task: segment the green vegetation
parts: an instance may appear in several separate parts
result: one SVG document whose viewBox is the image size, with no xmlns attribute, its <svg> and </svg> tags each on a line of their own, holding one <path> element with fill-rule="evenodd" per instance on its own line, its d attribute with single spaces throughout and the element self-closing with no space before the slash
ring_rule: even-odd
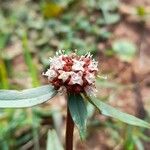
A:
<svg viewBox="0 0 150 150">
<path fill-rule="evenodd" d="M 42 72 L 49 66 L 49 57 L 53 55 L 57 49 L 64 49 L 69 53 L 77 48 L 77 53 L 81 55 L 90 52 L 100 61 L 100 74 L 109 78 L 107 80 L 98 78 L 97 86 L 100 92 L 98 94 L 101 100 L 106 101 L 115 105 L 122 107 L 126 110 L 138 116 L 141 116 L 136 108 L 139 103 L 133 95 L 136 95 L 135 86 L 139 86 L 140 90 L 149 90 L 148 73 L 143 74 L 138 76 L 141 80 L 134 82 L 132 78 L 133 72 L 140 68 L 134 68 L 134 61 L 141 61 L 140 54 L 143 47 L 143 43 L 147 44 L 145 39 L 147 39 L 146 35 L 148 20 L 150 17 L 150 10 L 145 6 L 134 6 L 130 4 L 128 10 L 129 14 L 124 13 L 121 8 L 123 3 L 116 0 L 69 0 L 59 1 L 61 0 L 45 1 L 41 0 L 21 1 L 14 0 L 13 2 L 9 1 L 0 1 L 0 89 L 16 89 L 20 90 L 46 84 L 42 76 Z M 55 149 L 54 148 L 59 150 L 63 149 L 62 146 L 63 127 L 65 122 L 64 103 L 63 99 L 59 101 L 60 97 L 58 97 L 58 102 L 51 104 L 47 103 L 40 106 L 37 106 L 31 109 L 27 108 L 19 109 L 0 109 L 0 150 L 15 150 L 24 149 L 22 150 L 33 149 L 37 150 L 44 149 Z M 85 115 L 88 119 L 87 123 L 86 144 L 88 145 L 89 140 L 94 141 L 96 137 L 91 136 L 99 129 L 107 133 L 100 133 L 104 138 L 102 142 L 107 148 L 112 149 L 118 146 L 126 150 L 144 150 L 145 146 L 144 143 L 148 143 L 150 140 L 146 130 L 135 127 L 128 126 L 114 119 L 97 117 L 98 111 L 89 103 Z M 140 117 L 150 123 L 149 114 L 149 106 L 147 101 L 150 100 L 149 96 L 142 98 L 146 105 L 146 115 Z M 106 115 L 110 116 L 108 106 L 95 101 L 95 105 L 102 107 L 102 113 Z M 85 123 L 80 116 L 74 120 L 81 126 L 83 125 L 83 129 L 80 136 L 84 136 L 84 127 Z M 124 115 L 119 112 L 114 112 L 113 117 L 120 115 Z M 123 116 L 125 120 L 131 123 L 127 116 Z M 75 104 L 72 100 L 70 105 L 83 105 L 81 104 Z M 134 29 L 139 26 L 139 33 Z M 133 106 L 129 111 L 130 101 Z M 140 70 L 136 75 L 141 74 Z M 131 6 L 134 11 L 130 11 Z M 107 142 L 107 138 L 109 139 L 110 143 Z M 77 148 L 79 144 L 75 144 Z M 121 26 L 120 31 L 118 28 Z M 136 66 L 139 66 L 137 62 Z M 135 104 L 132 103 L 134 100 Z M 129 35 L 125 33 L 130 33 Z"/>
</svg>

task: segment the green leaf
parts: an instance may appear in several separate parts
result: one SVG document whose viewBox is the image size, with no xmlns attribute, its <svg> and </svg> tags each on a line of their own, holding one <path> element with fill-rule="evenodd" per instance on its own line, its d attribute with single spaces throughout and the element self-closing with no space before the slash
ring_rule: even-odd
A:
<svg viewBox="0 0 150 150">
<path fill-rule="evenodd" d="M 121 60 L 126 61 L 131 61 L 134 57 L 136 53 L 136 47 L 132 42 L 125 40 L 118 40 L 114 42 L 112 47 L 114 52 L 116 52 L 116 53 Z"/>
<path fill-rule="evenodd" d="M 68 100 L 68 104 L 69 108 L 72 118 L 76 125 L 79 130 L 80 135 L 83 140 L 85 136 L 86 127 L 87 117 L 87 111 L 86 106 L 82 97 L 80 96 L 82 95 L 76 94 L 71 94 L 73 95 L 69 95 Z"/>
<path fill-rule="evenodd" d="M 63 148 L 59 140 L 55 130 L 49 130 L 48 134 L 47 147 L 46 149 L 49 150 L 63 150 Z"/>
<path fill-rule="evenodd" d="M 144 148 L 145 150 L 144 145 L 142 141 L 139 137 L 134 135 L 133 138 L 135 144 L 138 150 L 144 150 Z"/>
<path fill-rule="evenodd" d="M 9 39 L 9 36 L 11 35 L 7 34 L 0 33 L 0 50 L 4 48 L 6 45 Z"/>
<path fill-rule="evenodd" d="M 141 17 L 147 16 L 146 15 L 147 13 L 145 7 L 141 6 L 139 6 L 136 8 L 137 14 L 138 15 Z"/>
<path fill-rule="evenodd" d="M 35 88 L 19 91 L 15 90 L 0 90 L 0 108 L 16 108 L 31 107 L 42 103 L 45 102 L 55 96 L 57 92 L 55 91 L 53 87 L 49 85 L 44 85 L 46 86 L 43 86 Z"/>
<path fill-rule="evenodd" d="M 137 126 L 141 127 L 150 128 L 150 124 L 138 118 L 136 118 L 136 117 L 126 113 L 124 113 L 109 105 L 103 102 L 98 99 L 94 98 L 92 98 L 91 101 L 101 112 L 104 115 L 118 119 L 121 121 L 131 125 Z"/>
<path fill-rule="evenodd" d="M 48 18 L 55 17 L 59 16 L 63 11 L 64 7 L 63 6 L 58 4 L 58 3 L 51 2 L 47 2 L 43 4 L 43 8 L 42 9 L 44 17 Z"/>
<path fill-rule="evenodd" d="M 38 78 L 36 65 L 33 63 L 33 59 L 30 52 L 28 45 L 28 41 L 26 33 L 24 33 L 22 41 L 23 48 L 24 58 L 29 70 L 32 80 L 32 85 L 35 87 L 39 86 L 39 79 Z"/>
<path fill-rule="evenodd" d="M 126 150 L 134 150 L 135 149 L 135 145 L 133 139 L 133 133 L 134 135 L 133 131 L 133 127 L 130 126 L 130 128 L 129 126 L 125 132 L 125 138 L 123 144 L 123 148 Z"/>
<path fill-rule="evenodd" d="M 120 15 L 116 13 L 110 14 L 112 13 L 104 12 L 104 23 L 108 25 L 117 23 L 120 19 Z"/>
<path fill-rule="evenodd" d="M 9 85 L 8 80 L 6 67 L 4 62 L 3 59 L 2 60 L 0 56 L 0 88 L 8 89 Z"/>
<path fill-rule="evenodd" d="M 110 11 L 110 10 L 113 11 L 117 9 L 119 5 L 119 1 L 117 0 L 99 0 L 97 4 L 97 8 L 98 6 L 101 10 Z"/>
</svg>

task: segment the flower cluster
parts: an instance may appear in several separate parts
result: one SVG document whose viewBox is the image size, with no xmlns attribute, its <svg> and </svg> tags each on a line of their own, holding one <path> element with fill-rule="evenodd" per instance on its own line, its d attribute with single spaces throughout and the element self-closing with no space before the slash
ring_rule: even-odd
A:
<svg viewBox="0 0 150 150">
<path fill-rule="evenodd" d="M 62 87 L 64 87 L 66 88 L 68 93 L 86 93 L 89 95 L 94 95 L 95 91 L 96 93 L 95 83 L 95 79 L 97 74 L 98 68 L 98 62 L 93 59 L 92 60 L 92 55 L 89 53 L 83 56 L 79 56 L 74 53 L 73 53 L 69 55 L 64 54 L 64 51 L 61 51 L 57 52 L 55 57 L 51 58 L 50 59 L 50 67 L 43 75 L 48 77 L 49 82 L 58 90 L 59 89 Z"/>
</svg>

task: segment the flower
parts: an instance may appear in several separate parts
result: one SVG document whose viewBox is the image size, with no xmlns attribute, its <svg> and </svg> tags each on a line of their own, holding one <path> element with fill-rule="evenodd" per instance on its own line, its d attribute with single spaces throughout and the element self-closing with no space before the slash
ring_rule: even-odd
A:
<svg viewBox="0 0 150 150">
<path fill-rule="evenodd" d="M 50 58 L 50 68 L 52 69 L 53 68 L 57 70 L 58 69 L 63 69 L 64 65 L 66 64 L 65 61 L 62 60 L 62 57 L 53 57 L 55 58 Z"/>
<path fill-rule="evenodd" d="M 91 83 L 95 82 L 95 74 L 93 73 L 88 72 L 87 74 L 86 72 L 85 78 L 88 82 L 89 84 L 93 84 Z"/>
<path fill-rule="evenodd" d="M 89 70 L 93 71 L 95 71 L 93 70 L 98 71 L 98 62 L 94 60 L 90 62 L 89 67 L 88 65 Z"/>
<path fill-rule="evenodd" d="M 56 76 L 57 78 L 57 74 L 55 70 L 49 69 L 45 72 L 47 73 L 43 73 L 43 75 L 48 77 L 48 80 L 52 81 Z"/>
<path fill-rule="evenodd" d="M 83 65 L 86 63 L 83 61 L 78 60 L 74 59 L 73 58 L 73 63 L 72 70 L 77 71 L 81 71 L 79 70 L 84 71 Z"/>
<path fill-rule="evenodd" d="M 67 80 L 72 73 L 72 72 L 59 71 L 60 75 L 59 74 L 58 79 L 62 79 L 64 83 L 66 80 Z"/>
<path fill-rule="evenodd" d="M 96 88 L 93 86 L 86 86 L 84 89 L 86 93 L 88 93 L 89 96 L 96 96 L 96 92 L 97 92 Z"/>
<path fill-rule="evenodd" d="M 82 72 L 78 72 L 78 73 L 73 72 L 71 76 L 71 78 L 69 84 L 73 85 L 76 84 L 82 85 L 83 84 L 83 80 L 82 79 L 83 73 Z"/>
<path fill-rule="evenodd" d="M 64 51 L 58 51 L 54 57 L 52 58 L 50 58 L 50 67 L 43 75 L 48 77 L 48 81 L 53 85 L 56 90 L 59 90 L 65 87 L 68 94 L 69 93 L 75 93 L 79 94 L 80 93 L 85 93 L 88 95 L 95 95 L 96 90 L 95 83 L 96 77 L 98 70 L 98 62 L 93 59 L 92 60 L 92 55 L 89 53 L 85 54 L 87 55 L 78 56 L 77 54 L 73 53 L 69 55 L 64 54 Z"/>
</svg>

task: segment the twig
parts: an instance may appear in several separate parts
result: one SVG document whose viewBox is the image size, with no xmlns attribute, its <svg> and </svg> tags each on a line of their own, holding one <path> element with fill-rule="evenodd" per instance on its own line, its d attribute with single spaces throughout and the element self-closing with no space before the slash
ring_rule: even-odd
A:
<svg viewBox="0 0 150 150">
<path fill-rule="evenodd" d="M 134 71 L 132 69 L 132 81 L 134 85 L 134 88 L 133 89 L 135 94 L 135 98 L 137 105 L 137 117 L 142 118 L 140 119 L 144 119 L 147 115 L 146 116 L 146 111 L 144 107 L 144 105 L 142 99 L 141 91 L 139 83 L 137 79 L 137 77 Z"/>
</svg>

